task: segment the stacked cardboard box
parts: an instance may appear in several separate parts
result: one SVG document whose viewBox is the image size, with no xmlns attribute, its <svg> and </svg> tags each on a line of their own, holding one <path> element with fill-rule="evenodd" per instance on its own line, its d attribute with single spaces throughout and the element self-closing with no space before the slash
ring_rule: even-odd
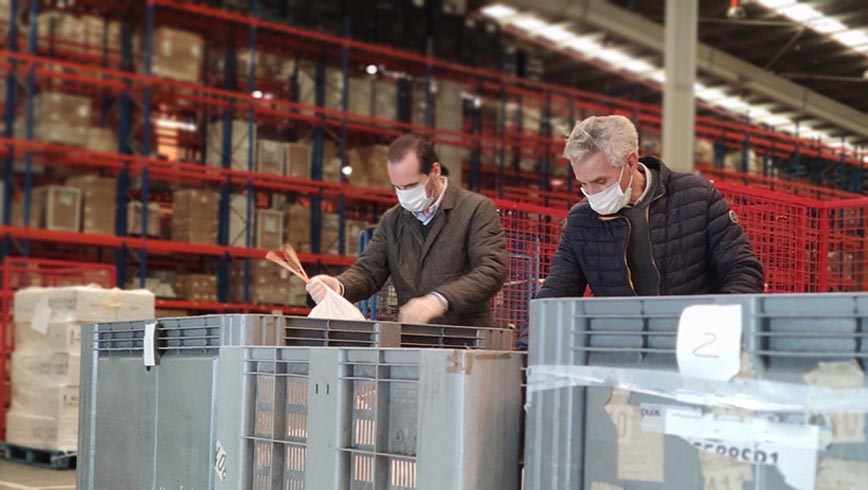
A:
<svg viewBox="0 0 868 490">
<path fill-rule="evenodd" d="M 215 275 L 211 274 L 180 274 L 176 277 L 175 290 L 180 297 L 190 301 L 203 302 L 217 302 L 217 279 Z"/>
<path fill-rule="evenodd" d="M 190 32 L 164 27 L 159 27 L 153 30 L 153 53 L 151 61 L 151 72 L 154 76 L 167 78 L 194 83 L 199 81 L 202 67 L 203 51 L 203 40 L 200 35 Z M 145 54 L 143 39 L 136 37 L 135 47 L 140 61 L 139 70 L 144 71 L 144 58 Z"/>
<path fill-rule="evenodd" d="M 121 36 L 119 21 L 106 21 L 99 17 L 88 15 L 76 16 L 66 12 L 48 11 L 37 15 L 37 24 L 40 34 L 38 44 L 40 51 L 46 52 L 63 50 L 67 51 L 84 52 L 99 55 L 102 50 L 104 32 L 107 37 L 105 44 L 111 48 L 119 49 Z"/>
<path fill-rule="evenodd" d="M 289 144 L 277 141 L 273 141 L 264 139 L 257 140 L 256 157 L 256 165 L 255 172 L 282 176 L 286 175 L 286 170 L 289 148 Z"/>
<path fill-rule="evenodd" d="M 311 228 L 311 212 L 309 207 L 298 203 L 294 203 L 285 209 L 284 216 L 285 242 L 293 246 L 297 252 L 310 252 Z"/>
<path fill-rule="evenodd" d="M 310 179 L 311 159 L 311 148 L 309 144 L 305 143 L 289 143 L 287 146 L 287 156 L 285 170 L 285 176 L 290 177 Z"/>
<path fill-rule="evenodd" d="M 94 233 L 115 235 L 116 201 L 116 180 L 112 178 L 87 175 L 67 179 L 67 185 L 80 190 L 82 198 L 82 231 L 86 233 Z"/>
<path fill-rule="evenodd" d="M 32 192 L 29 210 L 29 221 L 25 224 L 30 227 L 37 228 L 42 226 L 41 218 L 44 214 L 44 201 L 34 198 L 36 197 Z M 25 206 L 23 196 L 20 196 L 12 202 L 11 217 L 13 226 L 25 226 L 24 214 Z"/>
<path fill-rule="evenodd" d="M 350 150 L 347 154 L 348 158 L 348 162 L 352 169 L 352 174 L 350 180 L 353 185 L 378 188 L 390 190 L 392 187 L 387 171 L 388 165 L 387 160 L 388 146 L 382 145 L 373 145 L 371 146 L 361 147 Z"/>
<path fill-rule="evenodd" d="M 285 305 L 290 304 L 291 296 L 290 273 L 268 261 L 262 260 L 250 260 L 250 267 L 248 284 L 249 302 L 257 304 Z M 235 261 L 230 266 L 229 289 L 229 299 L 234 302 L 245 302 L 244 294 L 245 278 L 245 261 Z"/>
<path fill-rule="evenodd" d="M 133 201 L 128 203 L 127 208 L 127 235 L 138 236 L 142 234 L 142 210 L 143 206 L 140 201 Z M 147 236 L 152 237 L 159 237 L 162 235 L 161 230 L 161 209 L 158 203 L 148 203 L 147 210 Z"/>
<path fill-rule="evenodd" d="M 12 406 L 7 416 L 7 442 L 29 448 L 48 450 L 75 451 L 77 444 L 81 325 L 94 322 L 143 320 L 154 318 L 154 295 L 147 291 L 121 291 L 79 286 L 62 288 L 29 288 L 16 292 L 14 299 L 15 342 L 16 349 L 12 356 Z"/>
<path fill-rule="evenodd" d="M 80 147 L 84 147 L 87 143 L 90 126 L 91 112 L 91 100 L 86 97 L 65 94 L 57 92 L 48 91 L 37 94 L 33 99 L 33 108 L 36 115 L 33 135 L 35 139 L 45 142 L 63 144 Z M 25 125 L 20 124 L 16 126 L 16 138 L 24 138 Z"/>
<path fill-rule="evenodd" d="M 229 155 L 231 169 L 245 171 L 249 170 L 248 164 L 250 160 L 250 126 L 248 121 L 235 120 L 231 124 L 231 133 Z M 223 149 L 224 121 L 216 121 L 208 125 L 208 145 L 206 151 L 206 165 L 213 167 L 223 167 Z M 253 141 L 256 141 L 256 127 L 253 125 Z M 254 162 L 256 157 L 254 153 Z"/>
<path fill-rule="evenodd" d="M 82 193 L 80 189 L 73 187 L 51 186 L 33 188 L 33 199 L 34 205 L 31 209 L 31 224 L 50 230 L 71 231 L 81 231 L 81 213 Z M 33 210 L 41 210 L 41 214 L 35 214 Z"/>
<path fill-rule="evenodd" d="M 271 250 L 279 248 L 283 244 L 284 234 L 284 213 L 279 210 L 261 210 L 251 209 L 251 215 L 256 226 L 251 228 L 251 246 L 258 249 Z M 246 247 L 248 216 L 247 215 L 248 201 L 247 196 L 241 195 L 233 195 L 230 201 L 229 242 L 229 246 Z"/>
<path fill-rule="evenodd" d="M 324 107 L 333 110 L 341 110 L 342 106 L 343 80 L 343 72 L 339 68 L 327 67 L 325 70 L 325 94 Z M 315 89 L 316 85 L 315 80 L 315 64 L 311 62 L 302 62 L 299 67 L 298 81 L 299 95 L 298 99 L 299 103 L 312 106 L 316 105 L 315 97 L 316 93 Z M 314 114 L 310 111 L 306 111 L 306 114 Z"/>
<path fill-rule="evenodd" d="M 385 79 L 377 79 L 374 84 L 374 99 L 372 116 L 379 119 L 394 120 L 398 119 L 398 113 L 397 109 L 398 99 L 398 94 L 397 85 L 393 80 Z"/>
<path fill-rule="evenodd" d="M 256 220 L 255 247 L 259 249 L 270 250 L 278 249 L 283 245 L 284 229 L 284 217 L 282 211 L 272 210 L 258 210 L 256 214 Z"/>
<path fill-rule="evenodd" d="M 171 234 L 172 240 L 192 243 L 211 244 L 217 244 L 219 195 L 215 192 L 193 189 L 175 191 L 173 198 L 173 209 Z"/>
<path fill-rule="evenodd" d="M 118 139 L 115 133 L 112 129 L 108 128 L 91 127 L 88 131 L 85 147 L 89 150 L 112 153 L 117 153 L 119 145 Z"/>
<path fill-rule="evenodd" d="M 339 215 L 334 213 L 323 213 L 322 218 L 321 247 L 321 253 L 325 254 L 338 255 L 340 251 L 338 246 L 340 237 L 340 222 Z M 362 231 L 372 225 L 364 221 L 344 219 L 344 256 L 357 256 L 359 237 Z"/>
</svg>

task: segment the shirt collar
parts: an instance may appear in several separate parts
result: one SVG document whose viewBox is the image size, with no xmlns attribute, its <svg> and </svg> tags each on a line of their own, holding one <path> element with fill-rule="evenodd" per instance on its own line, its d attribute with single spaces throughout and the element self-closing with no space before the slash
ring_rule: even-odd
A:
<svg viewBox="0 0 868 490">
<path fill-rule="evenodd" d="M 445 176 L 441 176 L 440 178 L 444 185 L 437 200 L 430 206 L 427 212 L 415 212 L 411 213 L 424 225 L 427 225 L 432 220 L 440 206 L 448 188 L 448 180 Z"/>
<path fill-rule="evenodd" d="M 653 176 L 652 172 L 642 163 L 640 161 L 638 164 L 640 166 L 645 177 L 645 186 L 643 192 L 632 206 L 635 206 L 641 203 L 641 201 L 649 194 L 649 190 L 653 188 L 652 182 Z"/>
</svg>

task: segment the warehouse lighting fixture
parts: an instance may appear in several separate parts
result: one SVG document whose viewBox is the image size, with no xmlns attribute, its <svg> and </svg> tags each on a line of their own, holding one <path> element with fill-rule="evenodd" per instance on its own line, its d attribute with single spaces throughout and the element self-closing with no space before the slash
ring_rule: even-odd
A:
<svg viewBox="0 0 868 490">
<path fill-rule="evenodd" d="M 567 47 L 583 54 L 591 53 L 602 48 L 602 45 L 597 42 L 592 38 L 588 36 L 583 37 L 578 37 L 571 40 L 567 43 Z"/>
<path fill-rule="evenodd" d="M 807 4 L 800 4 L 796 4 L 782 7 L 777 9 L 777 12 L 797 22 L 804 23 L 813 20 L 823 18 L 823 14 Z"/>
<path fill-rule="evenodd" d="M 604 46 L 598 41 L 599 34 L 582 35 L 573 32 L 564 24 L 551 24 L 530 13 L 520 12 L 511 7 L 499 4 L 492 4 L 481 9 L 482 13 L 504 25 L 519 29 L 529 36 L 537 36 L 556 45 L 560 49 L 572 50 L 589 59 L 597 59 L 615 69 L 625 70 L 661 85 L 666 81 L 665 71 L 658 66 L 642 59 L 636 58 L 618 47 Z M 697 82 L 694 86 L 694 95 L 706 103 L 715 105 L 737 115 L 747 116 L 751 122 L 765 124 L 780 131 L 786 130 L 795 133 L 797 137 L 816 138 L 824 142 L 832 140 L 829 135 L 797 124 L 789 117 L 771 112 L 769 106 L 754 106 L 740 96 L 727 96 L 725 87 L 709 87 Z M 868 51 L 868 36 L 865 32 L 849 29 L 843 23 L 825 16 L 813 7 L 799 3 L 795 0 L 756 0 L 762 5 L 820 32 L 831 36 L 854 49 Z"/>
<path fill-rule="evenodd" d="M 863 53 L 868 53 L 868 35 L 864 30 L 852 29 L 838 20 L 824 15 L 814 7 L 805 3 L 800 3 L 794 0 L 756 0 L 759 4 L 779 14 L 787 17 L 819 33 L 824 34 L 853 50 Z"/>
<path fill-rule="evenodd" d="M 832 34 L 848 30 L 847 26 L 837 20 L 827 17 L 822 17 L 822 18 L 811 21 L 807 23 L 808 27 L 822 34 Z"/>
<path fill-rule="evenodd" d="M 575 34 L 561 26 L 551 26 L 543 30 L 539 33 L 541 37 L 557 44 L 562 44 L 577 37 Z"/>
<path fill-rule="evenodd" d="M 656 67 L 648 62 L 643 60 L 638 59 L 634 59 L 623 64 L 621 67 L 622 68 L 633 73 L 640 73 L 638 74 L 649 72 L 655 69 Z"/>
<path fill-rule="evenodd" d="M 500 19 L 512 16 L 516 14 L 516 10 L 513 8 L 505 5 L 499 4 L 495 4 L 484 7 L 480 11 L 485 15 L 495 19 Z"/>
<path fill-rule="evenodd" d="M 697 97 L 707 102 L 712 102 L 723 99 L 727 96 L 722 90 L 715 88 L 710 88 L 698 83 L 694 84 L 694 91 Z"/>
<path fill-rule="evenodd" d="M 789 5 L 795 4 L 797 0 L 758 0 L 758 3 L 763 6 L 770 9 L 775 9 Z"/>
<path fill-rule="evenodd" d="M 343 174 L 344 175 L 348 177 L 351 176 L 352 172 L 352 167 L 348 165 L 347 165 L 341 168 L 343 169 L 341 170 Z"/>
<path fill-rule="evenodd" d="M 535 17 L 531 16 L 523 16 L 511 22 L 515 25 L 515 26 L 527 32 L 540 31 L 546 28 L 549 24 Z"/>
<path fill-rule="evenodd" d="M 368 75 L 372 75 L 372 76 L 377 74 L 379 70 L 378 66 L 374 64 L 368 64 L 365 69 L 365 70 Z"/>
<path fill-rule="evenodd" d="M 189 123 L 170 119 L 156 119 L 156 124 L 158 128 L 168 129 L 172 129 L 186 131 L 197 131 L 197 125 L 193 123 Z"/>
<path fill-rule="evenodd" d="M 263 98 L 264 95 L 262 91 L 258 90 L 254 90 L 251 94 L 253 98 L 259 99 Z"/>
<path fill-rule="evenodd" d="M 868 44 L 868 34 L 860 30 L 851 29 L 833 35 L 832 37 L 841 43 L 846 45 L 851 48 Z"/>
</svg>

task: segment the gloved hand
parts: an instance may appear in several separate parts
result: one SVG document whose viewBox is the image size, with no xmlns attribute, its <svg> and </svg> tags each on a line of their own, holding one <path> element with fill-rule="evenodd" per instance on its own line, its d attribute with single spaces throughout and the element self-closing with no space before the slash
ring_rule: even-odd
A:
<svg viewBox="0 0 868 490">
<path fill-rule="evenodd" d="M 339 294 L 343 296 L 343 289 L 342 285 L 335 277 L 323 274 L 312 277 L 311 279 L 306 285 L 306 290 L 318 305 L 325 297 L 327 293 L 326 288 L 330 288 Z"/>
<path fill-rule="evenodd" d="M 429 294 L 424 296 L 411 299 L 403 306 L 399 309 L 398 316 L 398 321 L 403 323 L 420 324 L 425 324 L 447 312 L 442 300 L 433 294 Z"/>
</svg>

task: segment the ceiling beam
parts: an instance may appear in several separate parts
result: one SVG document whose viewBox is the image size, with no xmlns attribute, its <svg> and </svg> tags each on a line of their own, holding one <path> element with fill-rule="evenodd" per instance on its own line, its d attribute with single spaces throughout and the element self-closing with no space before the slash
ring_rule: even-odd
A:
<svg viewBox="0 0 868 490">
<path fill-rule="evenodd" d="M 850 133 L 868 137 L 868 115 L 766 71 L 756 66 L 740 60 L 722 51 L 701 43 L 697 47 L 697 69 L 728 83 L 731 87 L 747 89 L 765 98 L 807 115 L 824 120 Z M 504 0 L 509 4 L 520 10 L 536 12 L 552 20 L 568 20 L 592 26 L 615 35 L 637 45 L 662 53 L 664 46 L 663 26 L 603 0 Z"/>
</svg>

